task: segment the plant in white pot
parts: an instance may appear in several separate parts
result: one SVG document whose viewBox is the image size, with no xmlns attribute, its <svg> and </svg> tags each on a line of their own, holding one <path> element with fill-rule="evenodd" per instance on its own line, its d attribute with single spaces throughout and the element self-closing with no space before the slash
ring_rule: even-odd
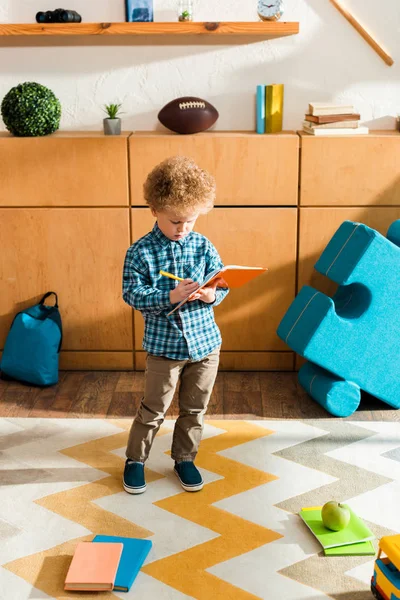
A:
<svg viewBox="0 0 400 600">
<path fill-rule="evenodd" d="M 120 109 L 123 104 L 109 104 L 104 106 L 104 110 L 109 117 L 103 119 L 104 135 L 120 135 L 121 131 L 121 120 L 118 116 L 120 114 Z"/>
</svg>

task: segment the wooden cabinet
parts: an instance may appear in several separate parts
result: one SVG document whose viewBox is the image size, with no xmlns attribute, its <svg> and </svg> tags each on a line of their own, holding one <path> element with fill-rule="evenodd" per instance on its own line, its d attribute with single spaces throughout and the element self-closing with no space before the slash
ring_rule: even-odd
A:
<svg viewBox="0 0 400 600">
<path fill-rule="evenodd" d="M 14 138 L 6 133 L 0 134 L 0 279 L 2 286 L 0 297 L 0 350 L 15 312 L 36 302 L 48 289 L 58 292 L 64 327 L 64 341 L 60 365 L 67 369 L 143 369 L 145 354 L 142 350 L 143 320 L 139 312 L 133 311 L 122 301 L 122 271 L 125 254 L 129 244 L 151 230 L 155 220 L 144 203 L 142 189 L 147 174 L 163 159 L 178 154 L 188 155 L 216 177 L 218 198 L 215 209 L 197 220 L 196 229 L 215 244 L 224 263 L 268 266 L 268 273 L 241 288 L 232 291 L 214 313 L 223 337 L 221 370 L 292 370 L 295 356 L 274 332 L 295 295 L 296 289 L 307 283 L 331 296 L 336 286 L 312 268 L 335 231 L 345 219 L 362 222 L 385 234 L 391 222 L 400 217 L 400 133 L 381 132 L 359 137 L 318 138 L 289 132 L 275 135 L 218 131 L 186 136 L 155 132 L 140 132 L 107 137 L 100 133 L 59 133 L 41 138 Z M 296 206 L 299 183 L 302 206 Z M 301 175 L 299 171 L 299 139 L 301 143 Z"/>
<path fill-rule="evenodd" d="M 208 171 L 217 179 L 217 198 L 216 205 L 238 206 L 243 205 L 293 206 L 297 206 L 298 185 L 299 137 L 293 132 L 270 135 L 260 135 L 244 132 L 217 132 L 192 135 L 183 135 L 135 132 L 129 139 L 130 163 L 131 203 L 137 206 L 146 204 L 143 198 L 143 184 L 149 172 L 159 163 L 169 157 L 176 155 L 186 155 L 193 158 L 200 166 Z"/>
<path fill-rule="evenodd" d="M 374 132 L 368 135 L 328 137 L 316 137 L 301 133 L 301 172 L 300 205 L 305 206 L 383 206 L 400 205 L 400 134 L 394 131 Z"/>
<path fill-rule="evenodd" d="M 221 330 L 223 340 L 221 365 L 235 369 L 292 368 L 292 356 L 285 345 L 276 335 L 276 329 L 285 309 L 294 298 L 295 287 L 297 211 L 293 208 L 217 208 L 206 215 L 200 216 L 196 224 L 196 230 L 210 239 L 218 249 L 224 264 L 239 264 L 268 267 L 270 271 L 241 288 L 232 290 L 222 304 L 215 309 L 216 320 Z M 155 221 L 148 208 L 133 208 L 131 212 L 132 224 L 132 239 L 135 240 L 150 231 Z M 140 351 L 142 346 L 143 328 L 143 320 L 141 314 L 135 311 L 135 350 Z M 143 364 L 138 356 L 137 365 Z"/>
<path fill-rule="evenodd" d="M 120 136 L 105 136 L 101 133 L 84 132 L 80 133 L 57 133 L 53 135 L 33 138 L 17 138 L 5 133 L 0 134 L 0 206 L 20 207 L 43 206 L 64 206 L 68 207 L 87 206 L 128 206 L 128 193 L 127 134 Z"/>
<path fill-rule="evenodd" d="M 18 209 L 4 208 L 0 210 L 1 231 L 0 236 L 0 279 L 2 286 L 0 297 L 0 347 L 4 346 L 5 338 L 15 312 L 37 302 L 44 293 L 50 290 L 57 292 L 63 324 L 63 366 L 70 364 L 75 369 L 82 363 L 88 368 L 95 368 L 108 362 L 108 368 L 124 365 L 132 367 L 132 310 L 122 301 L 122 266 L 126 250 L 129 245 L 129 218 L 128 209 L 116 208 L 81 209 L 49 208 Z M 96 357 L 96 352 L 109 354 L 107 362 L 103 354 Z M 92 352 L 92 360 L 88 357 L 84 352 Z"/>
</svg>

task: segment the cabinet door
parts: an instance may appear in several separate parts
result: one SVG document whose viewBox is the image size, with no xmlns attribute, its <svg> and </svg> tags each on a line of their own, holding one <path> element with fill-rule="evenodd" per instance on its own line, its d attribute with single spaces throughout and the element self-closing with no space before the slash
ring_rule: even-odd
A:
<svg viewBox="0 0 400 600">
<path fill-rule="evenodd" d="M 128 194 L 127 135 L 117 136 L 105 136 L 99 133 L 89 132 L 81 133 L 65 132 L 37 138 L 15 138 L 6 134 L 0 134 L 0 206 L 22 207 L 41 206 L 128 206 Z"/>
<path fill-rule="evenodd" d="M 338 286 L 324 276 L 315 271 L 314 266 L 333 235 L 340 225 L 346 220 L 361 222 L 385 235 L 391 223 L 395 220 L 400 218 L 400 208 L 388 208 L 378 207 L 366 208 L 355 207 L 351 208 L 300 208 L 299 264 L 299 272 L 298 277 L 299 289 L 304 285 L 310 285 L 331 296 Z"/>
<path fill-rule="evenodd" d="M 52 290 L 58 294 L 60 311 L 63 323 L 63 351 L 132 351 L 132 324 L 131 309 L 122 301 L 122 270 L 125 253 L 129 245 L 129 209 L 45 209 L 0 209 L 0 221 L 2 225 L 0 233 L 0 279 L 2 286 L 0 297 L 0 343 L 2 348 L 14 315 L 17 311 L 36 303 L 45 292 Z M 86 362 L 87 367 L 95 365 L 97 361 Z"/>
<path fill-rule="evenodd" d="M 223 340 L 222 351 L 227 352 L 231 351 L 252 352 L 286 351 L 288 347 L 276 336 L 276 330 L 285 310 L 294 298 L 295 286 L 297 209 L 288 208 L 216 208 L 208 214 L 199 218 L 196 224 L 196 230 L 210 239 L 218 250 L 224 264 L 232 264 L 268 267 L 269 271 L 242 287 L 232 290 L 222 304 L 215 309 L 216 320 L 221 330 Z M 152 229 L 154 220 L 148 209 L 134 208 L 132 212 L 132 233 L 134 241 Z M 139 312 L 135 311 L 135 349 L 140 351 L 143 335 L 143 320 Z"/>
<path fill-rule="evenodd" d="M 185 155 L 194 159 L 200 166 L 208 171 L 217 179 L 217 205 L 270 205 L 275 206 L 286 205 L 297 206 L 298 183 L 299 139 L 293 132 L 270 135 L 258 135 L 254 133 L 244 133 L 221 132 L 186 135 L 160 134 L 156 133 L 135 133 L 129 138 L 130 150 L 130 173 L 132 205 L 144 205 L 143 192 L 143 184 L 149 172 L 159 163 L 169 157 L 176 155 Z"/>
<path fill-rule="evenodd" d="M 301 172 L 300 205 L 305 206 L 343 206 L 400 205 L 400 135 L 396 132 L 389 131 L 357 136 L 325 137 L 316 137 L 301 133 Z"/>
</svg>

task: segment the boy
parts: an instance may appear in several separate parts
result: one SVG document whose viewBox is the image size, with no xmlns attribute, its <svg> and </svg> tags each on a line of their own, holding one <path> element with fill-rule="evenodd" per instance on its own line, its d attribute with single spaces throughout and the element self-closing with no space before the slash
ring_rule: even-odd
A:
<svg viewBox="0 0 400 600">
<path fill-rule="evenodd" d="M 202 489 L 203 481 L 200 473 L 194 464 L 202 434 L 204 417 L 218 370 L 221 335 L 214 320 L 213 307 L 219 305 L 229 290 L 216 287 L 223 281 L 217 279 L 211 285 L 196 292 L 199 284 L 212 270 L 223 266 L 217 251 L 208 239 L 193 230 L 197 217 L 213 209 L 216 190 L 214 177 L 199 168 L 190 158 L 177 156 L 166 160 L 154 168 L 144 184 L 144 197 L 156 221 L 153 230 L 133 244 L 127 251 L 123 275 L 123 298 L 129 305 L 142 312 L 145 322 L 143 347 L 147 352 L 144 395 L 129 434 L 123 480 L 124 489 L 131 494 L 143 493 L 146 489 L 144 466 L 156 434 L 171 403 L 177 384 L 180 379 L 179 404 L 179 416 L 174 427 L 171 456 L 175 463 L 174 470 L 184 490 L 194 492 Z M 171 315 L 167 316 L 177 303 L 193 292 L 192 299 Z M 161 269 L 183 279 L 179 281 L 159 274 Z"/>
</svg>

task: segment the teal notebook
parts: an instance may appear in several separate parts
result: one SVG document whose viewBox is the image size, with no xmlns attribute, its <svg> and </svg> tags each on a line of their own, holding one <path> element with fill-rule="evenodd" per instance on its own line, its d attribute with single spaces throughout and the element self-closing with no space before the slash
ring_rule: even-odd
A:
<svg viewBox="0 0 400 600">
<path fill-rule="evenodd" d="M 340 531 L 333 531 L 325 527 L 322 521 L 321 514 L 321 507 L 309 507 L 300 510 L 299 515 L 323 547 L 323 550 L 350 545 L 362 542 L 367 542 L 374 539 L 374 535 L 361 519 L 349 508 L 351 515 L 349 524 L 345 528 Z"/>
<path fill-rule="evenodd" d="M 123 543 L 123 548 L 117 572 L 113 589 L 126 592 L 130 589 L 140 569 L 152 546 L 151 540 L 142 539 L 121 537 L 101 535 L 96 535 L 92 542 L 106 542 Z"/>
</svg>

